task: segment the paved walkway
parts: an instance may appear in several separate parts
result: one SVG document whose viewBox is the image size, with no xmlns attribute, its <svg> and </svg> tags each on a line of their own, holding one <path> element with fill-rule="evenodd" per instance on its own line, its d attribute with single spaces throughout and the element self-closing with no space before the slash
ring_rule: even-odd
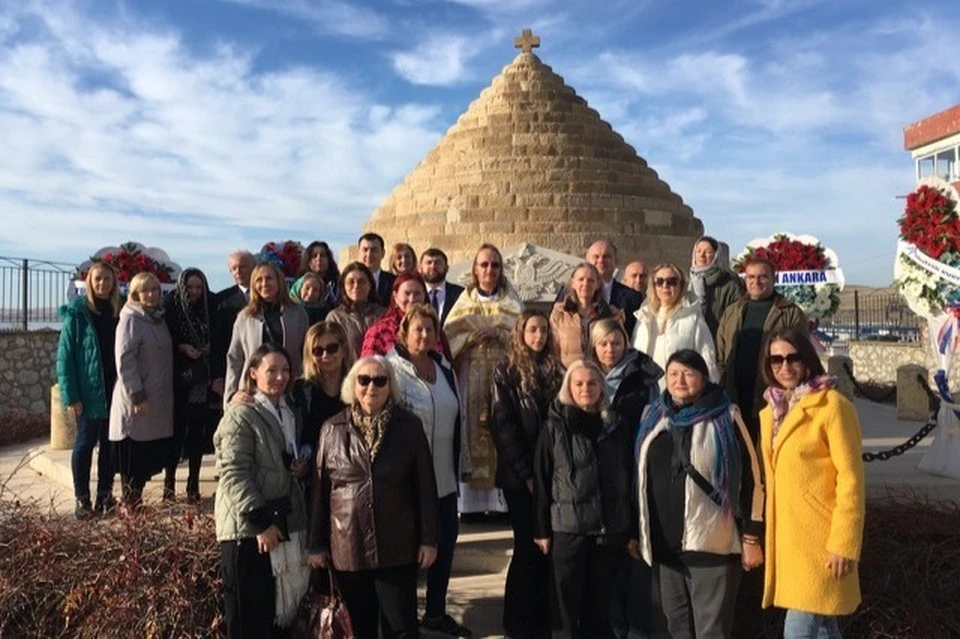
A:
<svg viewBox="0 0 960 639">
<path fill-rule="evenodd" d="M 511 536 L 506 522 L 491 524 L 462 524 L 450 594 L 448 612 L 474 630 L 476 637 L 503 636 L 500 627 L 503 583 L 511 545 Z M 0 498 L 36 499 L 48 504 L 59 513 L 71 515 L 73 508 L 70 451 L 48 451 L 46 440 L 37 440 L 29 443 L 0 449 Z M 869 498 L 881 498 L 893 490 L 910 490 L 923 492 L 934 498 L 960 500 L 960 480 L 921 473 L 916 470 L 917 463 L 933 441 L 929 436 L 913 450 L 884 462 L 877 461 L 866 464 L 867 488 Z M 865 451 L 876 452 L 901 443 L 917 431 L 923 423 L 896 420 L 894 407 L 856 400 L 863 429 Z M 206 457 L 201 472 L 201 494 L 205 496 L 204 507 L 212 510 L 211 496 L 215 488 L 212 457 Z M 145 500 L 159 500 L 163 484 L 156 480 L 150 483 L 145 491 Z M 177 489 L 181 494 L 185 488 L 182 476 Z M 182 465 L 178 473 L 185 477 L 186 469 Z"/>
</svg>

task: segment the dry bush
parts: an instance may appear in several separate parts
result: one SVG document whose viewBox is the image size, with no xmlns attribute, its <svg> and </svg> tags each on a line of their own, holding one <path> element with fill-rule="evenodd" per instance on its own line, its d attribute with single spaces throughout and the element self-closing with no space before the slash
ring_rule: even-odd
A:
<svg viewBox="0 0 960 639">
<path fill-rule="evenodd" d="M 195 509 L 170 506 L 147 508 L 136 517 L 85 522 L 43 514 L 37 505 L 8 500 L 0 500 L 0 636 L 33 637 L 206 637 L 222 635 L 222 615 L 220 609 L 219 551 L 212 517 Z"/>
<path fill-rule="evenodd" d="M 22 443 L 44 436 L 49 437 L 50 431 L 49 415 L 32 414 L 21 410 L 0 412 L 0 447 Z"/>
<path fill-rule="evenodd" d="M 899 493 L 882 500 L 868 501 L 862 557 L 859 569 L 863 602 L 856 613 L 840 621 L 843 637 L 871 639 L 944 639 L 960 637 L 960 610 L 955 606 L 960 597 L 960 503 L 936 502 L 921 494 Z M 782 637 L 783 610 L 768 609 L 763 612 L 764 637 Z"/>
</svg>

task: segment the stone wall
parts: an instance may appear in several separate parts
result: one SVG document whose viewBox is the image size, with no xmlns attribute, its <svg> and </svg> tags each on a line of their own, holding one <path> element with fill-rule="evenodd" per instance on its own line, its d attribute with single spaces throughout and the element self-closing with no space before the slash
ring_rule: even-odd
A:
<svg viewBox="0 0 960 639">
<path fill-rule="evenodd" d="M 24 411 L 31 414 L 48 415 L 50 408 L 50 388 L 55 382 L 56 373 L 55 364 L 59 332 L 52 330 L 25 332 L 0 332 L 0 396 L 0 413 L 11 411 Z"/>
<path fill-rule="evenodd" d="M 894 343 L 870 341 L 851 341 L 849 345 L 849 355 L 853 362 L 854 375 L 859 382 L 869 381 L 881 384 L 895 384 L 897 380 L 897 368 L 903 365 L 912 364 L 923 366 L 929 370 L 935 370 L 936 363 L 932 352 L 917 343 Z M 960 380 L 960 357 L 954 359 L 953 371 L 950 376 L 950 380 Z"/>
</svg>

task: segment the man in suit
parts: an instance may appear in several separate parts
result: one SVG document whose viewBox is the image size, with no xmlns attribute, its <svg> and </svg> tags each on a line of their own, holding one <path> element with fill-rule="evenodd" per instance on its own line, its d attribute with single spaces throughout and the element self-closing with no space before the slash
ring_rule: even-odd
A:
<svg viewBox="0 0 960 639">
<path fill-rule="evenodd" d="M 428 300 L 437 312 L 442 326 L 450 310 L 464 290 L 461 286 L 447 282 L 446 277 L 449 268 L 446 254 L 438 248 L 429 248 L 421 256 L 419 264 L 419 271 L 427 285 Z"/>
<path fill-rule="evenodd" d="M 359 261 L 369 268 L 374 277 L 376 286 L 374 292 L 378 302 L 385 307 L 389 306 L 392 296 L 392 289 L 395 279 L 394 275 L 381 269 L 381 263 L 385 253 L 385 244 L 383 238 L 375 233 L 365 233 L 358 240 Z"/>
<path fill-rule="evenodd" d="M 251 273 L 255 264 L 255 258 L 249 251 L 237 250 L 229 255 L 227 265 L 236 284 L 217 293 L 215 299 L 215 308 L 211 338 L 211 374 L 213 381 L 212 386 L 214 391 L 222 396 L 226 371 L 226 356 L 232 336 L 233 325 L 239 312 L 244 308 L 249 300 L 249 289 Z"/>
<path fill-rule="evenodd" d="M 601 277 L 604 298 L 610 305 L 622 310 L 625 315 L 625 327 L 628 334 L 632 334 L 636 321 L 634 314 L 640 306 L 643 299 L 638 292 L 622 284 L 614 279 L 616 268 L 616 247 L 610 242 L 606 240 L 598 240 L 587 249 L 586 262 L 592 264 L 598 271 Z"/>
</svg>

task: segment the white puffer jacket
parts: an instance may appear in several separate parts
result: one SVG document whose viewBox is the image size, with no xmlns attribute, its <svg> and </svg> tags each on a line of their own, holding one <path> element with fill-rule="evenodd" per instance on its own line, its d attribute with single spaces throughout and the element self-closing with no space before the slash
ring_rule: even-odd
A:
<svg viewBox="0 0 960 639">
<path fill-rule="evenodd" d="M 701 355 L 707 364 L 710 380 L 715 383 L 719 383 L 719 375 L 716 363 L 715 345 L 706 322 L 701 313 L 699 304 L 693 295 L 686 293 L 679 302 L 679 307 L 668 317 L 666 330 L 661 334 L 658 329 L 656 313 L 652 311 L 647 300 L 634 314 L 637 320 L 632 339 L 632 344 L 635 349 L 648 355 L 665 371 L 668 357 L 680 349 L 692 349 Z M 660 381 L 661 390 L 665 389 L 666 375 Z"/>
</svg>

